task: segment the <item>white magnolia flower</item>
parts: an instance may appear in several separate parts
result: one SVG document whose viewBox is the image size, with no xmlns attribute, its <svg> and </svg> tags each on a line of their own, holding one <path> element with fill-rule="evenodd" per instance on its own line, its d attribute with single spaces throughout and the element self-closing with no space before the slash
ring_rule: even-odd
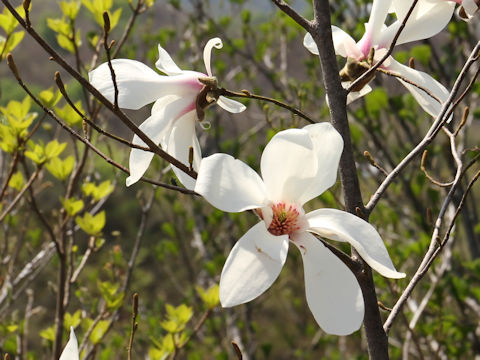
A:
<svg viewBox="0 0 480 360">
<path fill-rule="evenodd" d="M 59 359 L 60 360 L 79 360 L 78 344 L 74 331 L 73 326 L 71 326 L 70 329 L 70 338 L 65 347 Z"/>
<path fill-rule="evenodd" d="M 379 61 L 385 55 L 410 7 L 413 0 L 374 0 L 369 20 L 365 27 L 365 32 L 361 40 L 357 42 L 340 28 L 332 26 L 332 35 L 336 54 L 346 58 L 350 60 L 345 68 L 346 78 L 351 77 L 350 81 L 346 81 L 342 84 L 346 87 L 364 71 L 365 67 L 358 66 L 358 63 L 367 61 L 371 48 L 375 49 L 373 62 Z M 423 39 L 431 37 L 441 31 L 451 18 L 455 6 L 454 2 L 442 0 L 419 0 L 398 39 L 396 45 Z M 398 79 L 412 94 L 425 111 L 435 117 L 439 114 L 443 103 L 447 100 L 449 93 L 446 88 L 426 73 L 413 69 L 396 61 L 393 57 L 389 57 L 380 67 L 401 76 L 408 81 Z M 362 96 L 371 91 L 370 86 L 366 85 L 349 94 L 347 101 L 350 102 Z M 304 39 L 304 46 L 311 52 L 318 55 L 318 49 L 311 35 L 307 33 Z M 388 26 L 384 24 L 389 11 L 395 11 L 398 20 Z M 433 97 L 420 88 L 427 90 Z M 421 88 L 409 83 L 418 84 Z"/>
<path fill-rule="evenodd" d="M 406 275 L 396 271 L 381 238 L 373 226 L 356 216 L 336 209 L 321 209 L 305 214 L 303 207 L 305 203 L 321 194 L 335 183 L 338 165 L 343 147 L 343 140 L 337 131 L 328 123 L 308 125 L 302 129 L 291 129 L 277 133 L 267 145 L 261 159 L 261 177 L 243 162 L 225 154 L 215 154 L 203 159 L 199 170 L 195 191 L 204 196 L 206 200 L 219 209 L 228 212 L 238 212 L 252 209 L 262 220 L 243 235 L 233 248 L 225 263 L 220 279 L 220 299 L 222 306 L 229 307 L 244 303 L 254 299 L 267 290 L 278 276 L 285 262 L 290 241 L 299 249 L 303 258 L 307 302 L 317 322 L 323 330 L 331 334 L 346 335 L 358 329 L 363 319 L 364 305 L 360 288 L 355 277 L 345 264 L 311 233 L 333 240 L 350 243 L 370 266 L 386 277 L 401 278 Z"/>
<path fill-rule="evenodd" d="M 211 92 L 216 86 L 216 79 L 212 77 L 210 65 L 211 51 L 214 47 L 218 49 L 223 46 L 221 39 L 213 38 L 206 43 L 203 55 L 207 74 L 194 71 L 182 70 L 177 66 L 165 49 L 158 45 L 159 58 L 156 64 L 156 68 L 167 75 L 161 75 L 144 64 L 135 60 L 123 59 L 112 60 L 119 92 L 118 97 L 119 107 L 129 109 L 138 109 L 154 101 L 150 116 L 140 125 L 140 129 L 156 143 L 160 144 L 169 154 L 187 165 L 189 161 L 189 148 L 193 147 L 194 152 L 193 169 L 197 170 L 201 159 L 201 150 L 195 132 L 195 122 L 203 120 L 205 108 L 214 102 L 231 113 L 237 113 L 245 110 L 245 105 L 222 96 L 215 98 Z M 147 169 L 154 155 L 153 153 L 137 149 L 131 149 L 129 164 L 131 174 L 126 181 L 126 185 L 130 186 L 139 180 Z M 114 98 L 114 87 L 108 63 L 104 63 L 89 73 L 90 82 L 106 97 L 113 102 Z M 173 166 L 174 172 L 182 183 L 188 188 L 194 188 L 194 179 Z M 134 144 L 146 146 L 136 134 L 133 139 Z M 198 79 L 204 79 L 203 83 Z"/>
</svg>

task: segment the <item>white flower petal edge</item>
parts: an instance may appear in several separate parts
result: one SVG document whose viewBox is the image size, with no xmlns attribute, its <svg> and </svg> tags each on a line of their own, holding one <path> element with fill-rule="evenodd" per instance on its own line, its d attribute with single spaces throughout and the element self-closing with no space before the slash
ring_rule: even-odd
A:
<svg viewBox="0 0 480 360">
<path fill-rule="evenodd" d="M 307 33 L 304 38 L 303 43 L 304 47 L 308 49 L 311 53 L 315 55 L 319 55 L 319 52 L 317 47 L 310 33 Z M 342 54 L 338 53 L 336 54 L 340 55 Z"/>
<path fill-rule="evenodd" d="M 152 115 L 143 122 L 139 127 L 154 143 L 161 144 L 164 148 L 164 139 L 170 131 L 172 125 L 182 114 L 188 107 L 189 98 L 183 98 L 172 95 L 161 98 L 157 101 L 155 106 L 159 107 L 157 112 L 152 112 Z M 143 150 L 133 148 L 131 151 L 129 161 L 130 176 L 126 180 L 126 187 L 130 186 L 138 181 L 145 173 L 149 166 L 154 154 Z M 135 134 L 132 142 L 137 145 L 147 146 L 136 134 Z"/>
<path fill-rule="evenodd" d="M 261 157 L 261 172 L 268 194 L 269 200 L 276 202 L 280 201 L 293 202 L 297 202 L 300 198 L 309 196 L 303 196 L 312 183 L 317 172 L 318 163 L 317 158 L 309 132 L 304 129 L 290 129 L 280 132 L 275 135 L 266 146 Z"/>
<path fill-rule="evenodd" d="M 318 240 L 312 235 L 308 233 L 304 233 L 294 238 L 294 243 L 300 251 L 302 256 L 304 265 L 305 287 L 307 302 L 310 309 L 320 327 L 329 334 L 342 335 L 348 335 L 359 329 L 364 318 L 364 303 L 360 287 L 355 277 L 345 264 L 340 260 Z"/>
<path fill-rule="evenodd" d="M 202 85 L 197 79 L 190 74 L 182 74 L 174 76 L 162 76 L 146 65 L 136 60 L 122 59 L 115 59 L 111 61 L 115 72 L 118 91 L 118 101 L 119 107 L 129 109 L 136 110 L 166 95 L 189 96 L 194 98 L 196 93 L 201 89 Z M 89 82 L 110 101 L 114 102 L 114 87 L 108 63 L 104 63 L 89 73 Z"/>
<path fill-rule="evenodd" d="M 285 262 L 288 251 L 289 240 L 287 235 L 279 236 L 274 236 L 267 231 L 263 222 L 259 222 L 240 238 L 231 251 L 223 268 L 220 281 L 220 301 L 223 307 L 229 307 L 241 304 L 254 299 L 267 290 L 277 278 Z M 278 256 L 274 257 L 270 256 L 262 247 L 262 243 L 266 243 L 269 253 L 275 252 Z M 272 248 L 276 246 L 276 251 Z"/>
<path fill-rule="evenodd" d="M 385 246 L 380 236 L 376 230 L 371 224 L 352 214 L 335 209 L 319 209 L 306 214 L 309 227 L 308 230 L 328 239 L 350 243 L 358 252 L 363 259 L 374 269 L 382 275 L 386 277 L 397 279 L 405 277 L 404 273 L 397 272 L 392 262 Z"/>
<path fill-rule="evenodd" d="M 157 69 L 170 76 L 174 75 L 178 75 L 182 73 L 183 71 L 178 67 L 169 54 L 161 45 L 158 45 L 159 58 L 155 64 L 157 68 Z"/>
<path fill-rule="evenodd" d="M 239 102 L 234 100 L 232 100 L 223 96 L 220 96 L 217 101 L 217 105 L 221 107 L 223 109 L 231 113 L 238 113 L 243 112 L 246 108 L 246 106 Z"/>
<path fill-rule="evenodd" d="M 263 207 L 266 203 L 267 195 L 264 183 L 258 174 L 246 164 L 239 160 L 234 159 L 232 156 L 218 153 L 202 159 L 199 170 L 195 187 L 195 191 L 205 197 L 207 201 L 220 210 L 228 212 L 240 212 L 245 210 Z"/>
<path fill-rule="evenodd" d="M 297 200 L 301 205 L 318 196 L 335 184 L 337 176 L 338 165 L 343 149 L 344 144 L 341 136 L 330 123 L 323 123 L 314 124 L 303 127 L 303 130 L 307 131 L 312 141 L 314 147 L 312 156 L 315 156 L 317 160 L 317 172 L 314 176 L 314 181 L 310 185 L 300 196 Z"/>
<path fill-rule="evenodd" d="M 193 147 L 193 160 L 192 164 L 193 170 L 197 171 L 201 161 L 201 149 L 195 133 L 195 123 L 197 118 L 195 111 L 191 111 L 177 120 L 173 126 L 168 141 L 168 145 L 166 148 L 168 153 L 187 166 L 189 165 L 189 157 L 190 147 Z M 173 165 L 172 164 L 172 169 L 181 183 L 188 189 L 192 190 L 195 186 L 195 180 L 187 174 Z"/>
<path fill-rule="evenodd" d="M 211 64 L 211 52 L 214 47 L 220 50 L 223 46 L 222 40 L 220 38 L 216 37 L 217 38 L 213 38 L 208 41 L 204 48 L 203 55 L 204 62 L 205 66 L 208 76 L 212 77 Z"/>
<path fill-rule="evenodd" d="M 78 344 L 77 339 L 75 335 L 73 327 L 71 325 L 70 330 L 70 338 L 65 347 L 59 359 L 60 360 L 79 360 Z"/>
<path fill-rule="evenodd" d="M 427 90 L 438 99 L 435 99 L 424 91 L 419 88 L 400 79 L 398 79 L 411 93 L 419 104 L 426 112 L 434 117 L 437 117 L 441 110 L 443 105 L 447 100 L 449 96 L 449 93 L 447 89 L 437 81 L 427 74 L 404 65 L 392 59 L 388 70 L 395 72 L 414 83 L 419 85 Z"/>
</svg>

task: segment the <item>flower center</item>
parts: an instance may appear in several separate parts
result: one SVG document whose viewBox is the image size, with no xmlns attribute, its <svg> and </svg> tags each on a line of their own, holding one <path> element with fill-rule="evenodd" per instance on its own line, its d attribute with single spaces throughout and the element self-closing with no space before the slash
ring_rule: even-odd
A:
<svg viewBox="0 0 480 360">
<path fill-rule="evenodd" d="M 299 218 L 301 214 L 299 210 L 296 206 L 292 205 L 288 205 L 282 202 L 271 206 L 273 213 L 272 220 L 267 230 L 272 234 L 277 236 L 282 235 L 290 235 L 297 231 L 301 230 L 301 222 Z"/>
</svg>

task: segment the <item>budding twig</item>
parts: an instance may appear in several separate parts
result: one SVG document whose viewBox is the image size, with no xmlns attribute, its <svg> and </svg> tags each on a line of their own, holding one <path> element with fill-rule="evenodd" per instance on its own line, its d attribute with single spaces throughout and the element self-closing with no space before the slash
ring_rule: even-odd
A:
<svg viewBox="0 0 480 360">
<path fill-rule="evenodd" d="M 134 336 L 138 326 L 138 323 L 136 322 L 136 318 L 138 314 L 138 293 L 134 293 L 132 296 L 132 312 L 131 329 L 129 343 L 127 349 L 127 360 L 131 360 L 131 353 L 133 346 Z"/>
</svg>

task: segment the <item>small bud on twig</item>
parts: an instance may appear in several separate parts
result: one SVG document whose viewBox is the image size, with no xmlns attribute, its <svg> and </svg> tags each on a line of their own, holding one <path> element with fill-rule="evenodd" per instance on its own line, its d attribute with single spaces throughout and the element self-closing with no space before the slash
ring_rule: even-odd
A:
<svg viewBox="0 0 480 360">
<path fill-rule="evenodd" d="M 26 27 L 29 28 L 30 28 L 31 24 L 29 16 L 29 9 L 31 4 L 31 0 L 23 0 L 23 3 L 22 3 L 25 13 L 25 17 Z"/>
<path fill-rule="evenodd" d="M 422 153 L 421 163 L 420 167 L 422 171 L 425 171 L 425 165 L 426 159 L 428 152 L 427 150 L 424 150 L 423 155 Z"/>
<path fill-rule="evenodd" d="M 104 29 L 105 33 L 109 33 L 110 29 L 110 21 L 109 16 L 107 11 L 104 11 L 103 14 L 104 25 Z"/>
<path fill-rule="evenodd" d="M 8 53 L 6 57 L 7 63 L 7 64 L 14 75 L 18 81 L 21 81 L 21 79 L 19 75 L 18 70 L 14 61 L 11 53 Z"/>
<path fill-rule="evenodd" d="M 54 79 L 56 84 L 59 89 L 59 90 L 64 97 L 67 97 L 66 91 L 62 80 L 59 72 L 57 70 L 54 75 Z"/>
<path fill-rule="evenodd" d="M 189 149 L 189 155 L 188 159 L 189 163 L 189 167 L 190 171 L 193 171 L 193 166 L 194 154 L 194 150 L 192 146 L 190 146 Z"/>
<path fill-rule="evenodd" d="M 409 62 L 408 64 L 410 68 L 415 69 L 415 62 L 413 57 L 410 57 Z"/>
<path fill-rule="evenodd" d="M 236 354 L 238 360 L 242 360 L 243 358 L 242 352 L 241 351 L 237 343 L 233 341 L 232 340 L 232 345 Z"/>
<path fill-rule="evenodd" d="M 466 123 L 469 113 L 469 108 L 470 107 L 466 106 L 463 113 L 461 121 L 459 125 L 455 131 L 454 134 L 455 138 L 457 136 L 459 132 L 463 127 Z"/>
<path fill-rule="evenodd" d="M 31 4 L 31 0 L 23 0 L 23 4 L 22 4 L 25 11 L 26 12 L 28 12 Z"/>
</svg>

